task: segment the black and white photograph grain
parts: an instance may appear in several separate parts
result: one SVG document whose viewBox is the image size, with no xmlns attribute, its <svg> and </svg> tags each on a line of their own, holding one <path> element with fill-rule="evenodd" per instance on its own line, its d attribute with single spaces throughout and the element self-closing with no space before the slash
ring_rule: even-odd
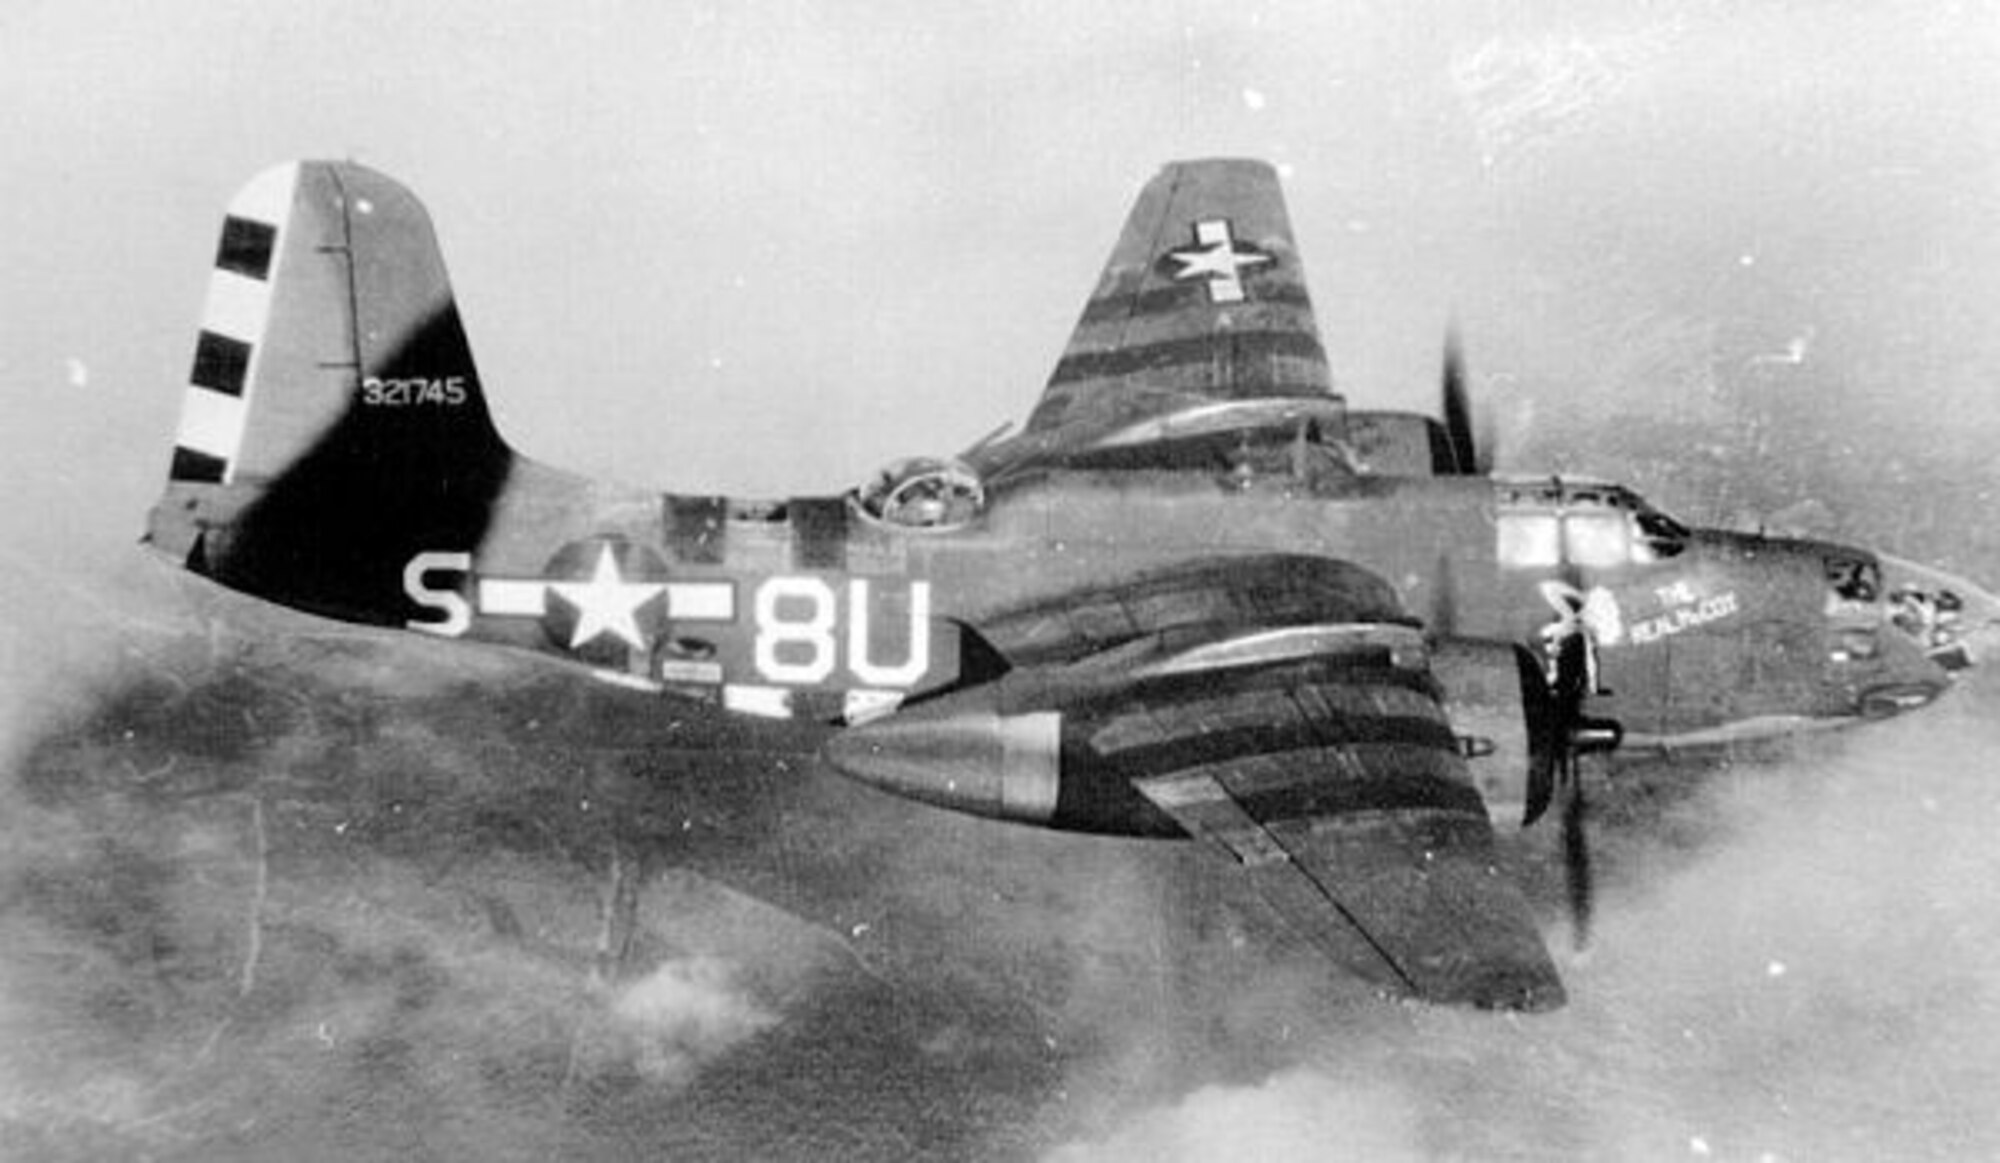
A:
<svg viewBox="0 0 2000 1163">
<path fill-rule="evenodd" d="M 232 0 L 153 6 L 23 0 L 0 17 L 0 1159 L 18 1161 L 988 1161 L 1038 1163 L 1953 1163 L 2000 1157 L 2000 5 L 1789 0 L 977 0 L 633 0 Z"/>
</svg>

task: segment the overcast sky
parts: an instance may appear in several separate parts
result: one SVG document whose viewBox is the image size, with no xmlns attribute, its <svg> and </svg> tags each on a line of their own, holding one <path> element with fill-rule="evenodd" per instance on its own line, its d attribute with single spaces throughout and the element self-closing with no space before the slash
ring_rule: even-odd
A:
<svg viewBox="0 0 2000 1163">
<path fill-rule="evenodd" d="M 97 569 L 126 561 L 166 469 L 223 207 L 248 176 L 289 157 L 353 157 L 407 182 L 431 208 L 489 394 L 507 437 L 541 460 L 667 488 L 773 494 L 841 489 L 895 455 L 956 450 L 1032 406 L 1138 188 L 1164 160 L 1219 153 L 1279 163 L 1337 381 L 1358 405 L 1431 408 L 1445 322 L 1461 321 L 1477 388 L 1504 434 L 1581 428 L 1580 465 L 1633 418 L 1691 415 L 1743 476 L 1776 476 L 1735 430 L 1736 406 L 1850 443 L 1796 479 L 1894 480 L 1888 462 L 1931 460 L 2000 481 L 2000 45 L 2000 5 L 1812 0 L 1414 4 L 1347 0 L 973 4 L 408 3 L 248 0 L 166 5 L 0 0 L 0 476 L 8 488 L 0 573 L 22 577 L 0 639 L 0 743 L 21 711 L 51 701 L 99 638 L 76 629 L 145 612 L 86 592 Z M 1344 1029 L 1319 1057 L 1353 1074 L 1296 1071 L 1197 1090 L 1178 1108 L 1088 1135 L 1152 1160 L 1166 1141 L 1240 1143 L 1244 1126 L 1326 1141 L 1391 1123 L 1383 1158 L 1422 1157 L 1455 1135 L 1655 1159 L 1663 1142 L 1722 1159 L 1798 1143 L 1802 1157 L 1981 1157 L 1997 1136 L 1983 1104 L 2000 1077 L 1993 999 L 1991 701 L 1865 735 L 1852 754 L 1724 788 L 1725 835 L 1671 875 L 1624 864 L 1641 900 L 1606 906 L 1600 952 L 1571 973 L 1577 1003 L 1537 1034 L 1461 1015 L 1394 1012 L 1387 1038 Z M 1991 507 L 1967 493 L 1951 520 L 1983 531 Z"/>
<path fill-rule="evenodd" d="M 509 438 L 543 460 L 667 487 L 754 492 L 833 491 L 895 454 L 956 450 L 1031 406 L 1139 185 L 1169 158 L 1247 153 L 1280 163 L 1337 378 L 1357 403 L 1429 407 L 1445 319 L 1462 319 L 1481 389 L 1598 409 L 1665 407 L 1712 368 L 1798 350 L 1826 373 L 1805 410 L 1858 426 L 1943 416 L 1955 438 L 1991 441 L 2000 285 L 2000 15 L 1979 5 L 1603 3 L 1417 5 L 1345 3 L 595 4 L 231 2 L 147 7 L 67 1 L 9 4 L 0 15 L 0 116 L 9 136 L 0 236 L 5 459 L 27 498 L 8 525 L 18 545 L 130 538 L 163 473 L 222 205 L 249 174 L 289 156 L 350 156 L 403 179 L 432 208 L 488 390 Z"/>
</svg>

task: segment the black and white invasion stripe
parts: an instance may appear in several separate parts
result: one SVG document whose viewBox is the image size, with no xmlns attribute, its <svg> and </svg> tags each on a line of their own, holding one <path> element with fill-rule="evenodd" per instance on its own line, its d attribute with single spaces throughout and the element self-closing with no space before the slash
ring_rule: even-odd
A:
<svg viewBox="0 0 2000 1163">
<path fill-rule="evenodd" d="M 225 217 L 209 287 L 169 475 L 173 481 L 228 484 L 243 440 L 259 344 L 269 315 L 271 291 L 281 251 L 283 227 L 290 214 L 299 167 L 292 162 L 260 173 L 232 200 Z"/>
</svg>

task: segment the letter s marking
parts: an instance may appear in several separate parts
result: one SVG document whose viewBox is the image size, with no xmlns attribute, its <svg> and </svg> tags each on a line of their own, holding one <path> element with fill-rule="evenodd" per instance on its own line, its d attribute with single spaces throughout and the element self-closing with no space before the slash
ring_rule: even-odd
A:
<svg viewBox="0 0 2000 1163">
<path fill-rule="evenodd" d="M 465 552 L 428 551 L 413 555 L 403 571 L 403 586 L 406 594 L 415 604 L 442 614 L 442 619 L 428 621 L 413 619 L 406 621 L 407 628 L 446 637 L 460 637 L 471 627 L 472 609 L 466 598 L 455 589 L 438 589 L 427 585 L 425 579 L 430 573 L 447 573 L 470 574 L 473 555 Z"/>
</svg>

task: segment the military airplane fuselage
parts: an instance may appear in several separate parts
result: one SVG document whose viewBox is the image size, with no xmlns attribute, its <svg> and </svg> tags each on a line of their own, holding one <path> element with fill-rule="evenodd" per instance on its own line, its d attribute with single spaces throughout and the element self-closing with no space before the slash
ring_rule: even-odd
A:
<svg viewBox="0 0 2000 1163">
<path fill-rule="evenodd" d="M 1333 387 L 1273 169 L 1225 160 L 1171 164 L 1144 189 L 1039 403 L 1020 432 L 949 457 L 910 458 L 847 491 L 766 502 L 602 484 L 515 454 L 495 430 L 426 214 L 402 186 L 351 163 L 294 163 L 254 179 L 226 215 L 165 494 L 152 513 L 147 541 L 186 567 L 244 592 L 328 616 L 550 654 L 674 709 L 696 700 L 734 713 L 822 724 L 811 737 L 833 769 L 889 791 L 958 810 L 1080 831 L 1194 837 L 1233 857 L 1270 901 L 1345 965 L 1401 995 L 1543 1009 L 1563 996 L 1524 900 L 1491 863 L 1492 818 L 1540 815 L 1556 777 L 1580 754 L 1617 745 L 1699 743 L 1894 714 L 1935 699 L 1997 605 L 1975 587 L 1852 547 L 1688 528 L 1615 483 L 1488 473 L 1473 442 L 1455 354 L 1447 361 L 1444 418 L 1349 410 Z"/>
<path fill-rule="evenodd" d="M 860 493 L 769 502 L 637 492 L 616 501 L 579 479 L 569 528 L 555 542 L 427 547 L 404 568 L 410 627 L 581 657 L 618 679 L 761 714 L 839 722 L 869 718 L 962 680 L 963 636 L 1023 608 L 1188 563 L 1273 554 L 1344 560 L 1387 580 L 1404 609 L 1445 649 L 1527 641 L 1581 619 L 1599 647 L 1592 711 L 1620 720 L 1632 742 L 1691 745 L 1849 719 L 1875 718 L 1924 704 L 1947 688 L 1950 674 L 1890 621 L 1882 559 L 1853 546 L 1684 527 L 1621 486 L 1556 478 L 1414 477 L 1276 472 L 1038 468 L 986 490 L 979 507 L 950 522 L 915 523 L 872 510 Z M 545 507 L 561 487 L 537 489 Z"/>
</svg>

